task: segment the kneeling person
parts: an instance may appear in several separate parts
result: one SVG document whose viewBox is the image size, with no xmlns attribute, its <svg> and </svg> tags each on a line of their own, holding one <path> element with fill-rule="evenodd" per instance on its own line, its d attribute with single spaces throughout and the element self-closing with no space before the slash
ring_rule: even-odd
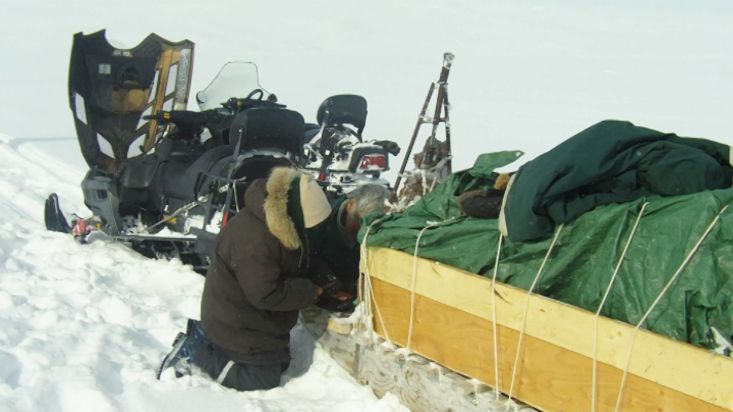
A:
<svg viewBox="0 0 733 412">
<path fill-rule="evenodd" d="M 308 231 L 326 220 L 332 210 L 325 194 L 311 177 L 289 168 L 276 168 L 267 180 L 255 180 L 245 192 L 245 206 L 218 235 L 212 264 L 206 277 L 201 304 L 201 324 L 194 326 L 194 331 L 205 337 L 193 354 L 193 363 L 222 385 L 239 390 L 269 389 L 279 385 L 281 373 L 288 367 L 290 359 L 289 347 L 290 331 L 296 324 L 299 310 L 314 303 L 323 290 L 308 278 L 308 274 L 318 266 L 311 258 Z M 177 353 L 175 346 L 160 369 L 173 365 Z"/>
</svg>

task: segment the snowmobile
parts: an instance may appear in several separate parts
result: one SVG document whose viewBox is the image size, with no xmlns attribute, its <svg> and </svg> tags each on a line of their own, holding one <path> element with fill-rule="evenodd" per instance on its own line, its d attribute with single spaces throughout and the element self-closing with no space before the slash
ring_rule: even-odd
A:
<svg viewBox="0 0 733 412">
<path fill-rule="evenodd" d="M 69 97 L 82 153 L 90 168 L 82 183 L 85 204 L 95 215 L 90 219 L 75 218 L 70 226 L 60 210 L 57 195 L 51 194 L 46 203 L 45 217 L 47 229 L 72 233 L 82 242 L 100 233 L 129 244 L 135 250 L 149 257 L 179 258 L 202 274 L 207 269 L 215 237 L 219 230 L 242 205 L 244 192 L 252 180 L 267 176 L 274 166 L 297 166 L 302 164 L 304 120 L 299 113 L 289 110 L 259 84 L 256 64 L 248 62 L 234 62 L 226 64 L 211 83 L 195 96 L 202 111 L 185 111 L 190 81 L 194 44 L 188 41 L 173 43 L 152 34 L 133 49 L 119 49 L 109 45 L 102 31 L 90 35 L 77 34 L 74 38 L 69 75 Z"/>
<path fill-rule="evenodd" d="M 318 127 L 306 130 L 304 137 L 304 145 L 305 169 L 311 172 L 317 180 L 328 190 L 338 194 L 347 193 L 363 184 L 380 184 L 389 189 L 389 183 L 380 175 L 389 169 L 389 155 L 397 156 L 401 148 L 394 142 L 386 140 L 376 140 L 364 141 L 362 136 L 367 114 L 367 101 L 363 96 L 347 94 L 329 97 L 320 105 L 317 114 Z"/>
</svg>

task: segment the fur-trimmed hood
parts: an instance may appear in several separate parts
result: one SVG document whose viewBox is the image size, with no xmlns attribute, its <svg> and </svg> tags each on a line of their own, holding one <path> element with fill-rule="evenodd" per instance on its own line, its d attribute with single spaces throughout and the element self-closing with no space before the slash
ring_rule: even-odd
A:
<svg viewBox="0 0 733 412">
<path fill-rule="evenodd" d="M 267 194 L 264 203 L 264 211 L 266 224 L 270 232 L 288 249 L 295 250 L 301 248 L 301 242 L 299 234 L 294 221 L 288 212 L 288 198 L 290 189 L 293 184 L 298 184 L 298 177 L 302 174 L 295 169 L 283 167 L 274 168 L 266 184 L 266 190 Z"/>
</svg>

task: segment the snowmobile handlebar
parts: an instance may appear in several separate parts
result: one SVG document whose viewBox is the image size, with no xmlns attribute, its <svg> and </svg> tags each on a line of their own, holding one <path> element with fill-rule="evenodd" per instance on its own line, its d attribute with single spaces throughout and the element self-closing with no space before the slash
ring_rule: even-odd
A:
<svg viewBox="0 0 733 412">
<path fill-rule="evenodd" d="M 249 109 L 264 107 L 265 108 L 284 108 L 287 106 L 277 103 L 277 97 L 273 94 L 268 95 L 267 99 L 263 99 L 265 93 L 260 89 L 255 89 L 243 98 L 232 97 L 222 104 L 221 108 L 206 110 L 201 112 L 184 110 L 160 111 L 154 114 L 142 116 L 146 120 L 155 120 L 161 125 L 173 124 L 180 129 L 196 134 L 200 132 L 204 127 L 209 128 L 220 123 L 224 119 L 235 115 Z"/>
<path fill-rule="evenodd" d="M 263 94 L 259 94 L 259 98 L 253 98 L 257 92 L 263 93 L 261 89 L 256 89 L 244 98 L 239 98 L 233 97 L 229 99 L 224 103 L 222 103 L 223 109 L 231 114 L 237 114 L 245 110 L 256 108 L 286 108 L 286 105 L 277 103 L 277 98 L 274 94 L 270 94 L 266 99 L 262 99 Z"/>
<path fill-rule="evenodd" d="M 198 112 L 183 110 L 176 110 L 172 111 L 160 111 L 154 114 L 142 116 L 144 120 L 156 120 L 159 124 L 164 125 L 172 123 L 179 127 L 179 128 L 190 129 L 198 128 L 204 125 L 208 119 L 208 111 Z"/>
</svg>

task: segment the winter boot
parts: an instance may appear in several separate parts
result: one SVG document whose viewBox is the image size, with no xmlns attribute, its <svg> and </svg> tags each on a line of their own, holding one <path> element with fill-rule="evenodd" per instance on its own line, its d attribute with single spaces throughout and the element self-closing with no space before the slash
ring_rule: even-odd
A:
<svg viewBox="0 0 733 412">
<path fill-rule="evenodd" d="M 201 345 L 207 341 L 203 330 L 200 326 L 200 322 L 195 320 L 189 319 L 187 325 L 187 329 L 186 333 L 179 332 L 174 341 L 170 352 L 166 355 L 157 371 L 156 378 L 159 380 L 164 370 L 173 367 L 177 378 L 191 374 L 191 367 L 194 354 Z"/>
</svg>

